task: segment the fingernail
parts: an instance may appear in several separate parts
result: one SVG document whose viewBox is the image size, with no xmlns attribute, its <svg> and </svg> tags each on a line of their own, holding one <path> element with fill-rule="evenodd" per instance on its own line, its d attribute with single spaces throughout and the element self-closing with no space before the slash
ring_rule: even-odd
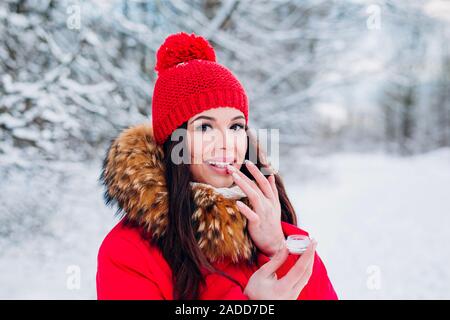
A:
<svg viewBox="0 0 450 320">
<path fill-rule="evenodd" d="M 239 175 L 235 172 L 233 172 L 232 175 L 232 177 L 238 180 L 239 179 L 240 179 Z"/>
<path fill-rule="evenodd" d="M 244 162 L 247 166 L 247 164 L 251 164 L 253 163 L 249 160 L 247 158 Z"/>
</svg>

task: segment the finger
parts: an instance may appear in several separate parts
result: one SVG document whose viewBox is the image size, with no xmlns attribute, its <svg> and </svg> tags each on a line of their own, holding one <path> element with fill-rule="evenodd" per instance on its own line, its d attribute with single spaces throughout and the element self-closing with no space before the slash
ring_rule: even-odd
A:
<svg viewBox="0 0 450 320">
<path fill-rule="evenodd" d="M 238 173 L 239 170 L 232 172 L 232 176 L 234 181 L 242 190 L 248 197 L 254 208 L 257 204 L 262 194 L 257 193 L 250 184 L 241 177 Z"/>
<path fill-rule="evenodd" d="M 262 195 L 264 195 L 263 194 L 255 182 L 248 177 L 241 171 L 237 169 L 233 166 L 231 165 L 227 165 L 227 169 L 232 173 L 234 172 L 241 178 L 251 186 L 254 190 L 256 192 Z"/>
<path fill-rule="evenodd" d="M 245 163 L 248 170 L 253 176 L 258 184 L 258 185 L 260 189 L 267 198 L 273 199 L 274 195 L 272 191 L 272 187 L 267 179 L 261 172 L 254 163 L 253 163 L 249 160 L 245 160 L 244 164 Z"/>
<path fill-rule="evenodd" d="M 287 285 L 292 285 L 298 282 L 306 271 L 309 265 L 314 258 L 315 248 L 317 243 L 314 239 L 310 244 L 307 249 L 300 257 L 294 265 L 289 271 L 281 280 Z"/>
<path fill-rule="evenodd" d="M 299 266 L 295 270 L 296 265 L 290 270 L 294 269 L 294 272 L 297 272 L 297 276 L 296 274 L 297 279 L 294 278 L 290 279 L 288 278 L 286 282 L 290 284 L 292 286 L 294 283 L 294 286 L 299 282 L 303 281 L 306 278 L 308 278 L 307 275 L 309 268 L 313 265 L 314 261 L 315 251 L 317 244 L 316 242 L 312 243 L 311 243 L 309 248 L 305 252 L 299 259 L 303 257 L 303 267 Z M 296 264 L 299 263 L 298 260 Z"/>
<path fill-rule="evenodd" d="M 278 190 L 277 188 L 274 174 L 271 174 L 268 178 L 268 180 L 271 186 L 273 194 L 274 194 L 275 198 L 279 199 L 278 198 Z"/>
<path fill-rule="evenodd" d="M 306 271 L 298 282 L 295 284 L 293 289 L 294 289 L 299 295 L 302 290 L 308 283 L 313 271 L 313 269 L 315 258 L 315 254 L 314 256 Z"/>
<path fill-rule="evenodd" d="M 236 203 L 240 211 L 249 221 L 254 223 L 259 221 L 259 216 L 245 204 L 244 203 L 240 201 L 236 201 Z"/>
<path fill-rule="evenodd" d="M 258 269 L 264 274 L 264 275 L 269 276 L 273 273 L 275 273 L 278 269 L 285 261 L 288 256 L 289 252 L 287 248 L 283 247 L 282 249 L 278 250 L 276 254 L 271 258 L 271 260 L 266 263 Z"/>
</svg>

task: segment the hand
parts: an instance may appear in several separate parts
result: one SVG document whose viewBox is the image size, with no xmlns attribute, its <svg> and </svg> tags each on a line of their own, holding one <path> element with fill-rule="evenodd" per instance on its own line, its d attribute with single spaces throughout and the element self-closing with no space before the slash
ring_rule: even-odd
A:
<svg viewBox="0 0 450 320">
<path fill-rule="evenodd" d="M 288 248 L 283 248 L 277 252 L 273 258 L 258 269 L 250 278 L 243 293 L 252 300 L 269 300 L 273 299 L 288 300 L 296 300 L 301 292 L 308 282 L 312 273 L 317 243 L 315 240 L 312 240 L 306 251 L 299 258 L 287 274 L 280 279 L 277 279 L 276 270 L 281 266 L 288 256 Z"/>
<path fill-rule="evenodd" d="M 229 173 L 230 171 L 235 182 L 247 196 L 254 210 L 240 201 L 236 202 L 240 211 L 248 220 L 248 227 L 249 233 L 254 243 L 263 254 L 271 257 L 281 248 L 285 246 L 285 239 L 281 225 L 281 206 L 279 200 L 278 192 L 273 174 L 266 178 L 253 163 L 248 160 L 245 163 L 248 170 L 253 176 L 258 184 L 251 180 L 244 174 L 232 166 L 227 166 Z"/>
</svg>

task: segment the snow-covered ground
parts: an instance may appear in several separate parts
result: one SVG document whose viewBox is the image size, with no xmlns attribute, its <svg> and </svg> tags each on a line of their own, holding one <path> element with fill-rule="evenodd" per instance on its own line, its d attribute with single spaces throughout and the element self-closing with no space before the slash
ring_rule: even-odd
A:
<svg viewBox="0 0 450 320">
<path fill-rule="evenodd" d="M 103 238 L 115 222 L 114 211 L 104 205 L 102 197 L 103 190 L 97 182 L 100 171 L 100 163 L 90 165 L 64 162 L 51 164 L 52 173 L 49 172 L 45 163 L 24 164 L 20 169 L 8 166 L 8 171 L 0 170 L 1 177 L 0 190 L 1 197 L 0 232 L 0 299 L 96 299 L 95 280 L 97 250 Z"/>
<path fill-rule="evenodd" d="M 290 179 L 288 191 L 295 203 L 300 224 L 319 241 L 317 251 L 325 261 L 329 275 L 340 298 L 347 299 L 450 299 L 450 231 L 450 149 L 443 149 L 411 158 L 400 158 L 378 154 L 355 154 L 345 153 L 323 158 L 311 158 L 298 166 L 301 174 L 310 177 L 309 170 L 314 171 L 313 175 L 305 181 Z"/>
<path fill-rule="evenodd" d="M 318 251 L 324 261 L 339 297 L 343 299 L 450 298 L 450 251 L 447 246 L 450 241 L 450 199 L 449 195 L 450 177 L 450 149 L 445 149 L 407 159 L 378 154 L 361 154 L 343 153 L 325 157 L 305 158 L 297 166 L 297 175 L 291 174 L 285 178 L 288 192 L 298 212 L 300 224 L 319 241 Z M 96 252 L 103 238 L 117 220 L 113 216 L 114 210 L 105 206 L 102 197 L 103 190 L 97 181 L 100 171 L 100 164 L 52 163 L 52 174 L 46 169 L 47 163 L 23 163 L 19 166 L 6 163 L 6 159 L 0 159 L 0 193 L 1 197 L 0 232 L 0 298 L 7 299 L 95 299 Z"/>
</svg>

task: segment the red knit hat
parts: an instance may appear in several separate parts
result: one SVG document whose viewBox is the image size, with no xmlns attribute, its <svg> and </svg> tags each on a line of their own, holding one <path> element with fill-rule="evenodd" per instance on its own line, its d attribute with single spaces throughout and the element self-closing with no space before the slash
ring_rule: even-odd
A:
<svg viewBox="0 0 450 320">
<path fill-rule="evenodd" d="M 243 87 L 237 78 L 225 67 L 217 63 L 214 49 L 206 39 L 193 33 L 189 35 L 183 31 L 168 36 L 158 50 L 156 54 L 156 63 L 155 70 L 158 75 L 154 88 L 152 103 L 152 119 L 155 141 L 159 144 L 163 144 L 168 137 L 183 123 L 195 115 L 206 110 L 219 107 L 232 107 L 244 112 L 246 123 L 248 123 L 248 99 Z"/>
</svg>

